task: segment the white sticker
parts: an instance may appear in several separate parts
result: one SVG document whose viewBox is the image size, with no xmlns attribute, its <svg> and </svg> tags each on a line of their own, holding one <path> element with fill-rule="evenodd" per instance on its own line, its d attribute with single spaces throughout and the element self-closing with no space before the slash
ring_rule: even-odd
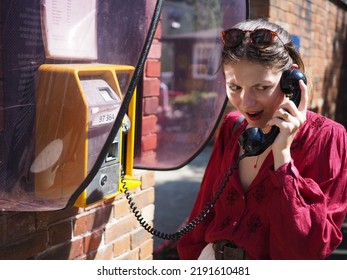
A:
<svg viewBox="0 0 347 280">
<path fill-rule="evenodd" d="M 112 122 L 114 122 L 116 118 L 116 112 L 102 112 L 100 113 L 95 115 L 94 120 L 93 118 L 92 126 L 96 126 L 109 123 Z"/>
</svg>

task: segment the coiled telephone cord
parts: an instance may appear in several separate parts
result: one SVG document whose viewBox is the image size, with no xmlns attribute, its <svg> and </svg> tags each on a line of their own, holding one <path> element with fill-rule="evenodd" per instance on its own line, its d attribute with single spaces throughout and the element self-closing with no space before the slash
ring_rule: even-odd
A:
<svg viewBox="0 0 347 280">
<path fill-rule="evenodd" d="M 125 196 L 127 198 L 129 206 L 131 210 L 134 214 L 137 220 L 144 229 L 152 235 L 162 239 L 169 240 L 178 240 L 184 235 L 191 231 L 204 220 L 211 211 L 216 203 L 219 199 L 223 191 L 226 187 L 227 183 L 232 175 L 234 170 L 238 168 L 239 162 L 246 156 L 245 154 L 239 157 L 235 165 L 231 166 L 225 176 L 221 181 L 221 185 L 218 185 L 217 189 L 214 194 L 201 211 L 200 213 L 185 226 L 181 229 L 174 233 L 165 233 L 158 230 L 149 225 L 140 212 L 135 204 L 127 187 L 124 178 L 124 172 L 122 172 L 121 181 L 123 185 Z"/>
</svg>

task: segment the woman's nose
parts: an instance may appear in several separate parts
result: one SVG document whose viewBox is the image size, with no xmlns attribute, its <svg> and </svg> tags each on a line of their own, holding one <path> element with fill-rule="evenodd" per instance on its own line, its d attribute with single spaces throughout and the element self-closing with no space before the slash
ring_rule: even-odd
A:
<svg viewBox="0 0 347 280">
<path fill-rule="evenodd" d="M 245 108 L 251 108 L 255 106 L 257 102 L 252 93 L 248 91 L 244 91 L 244 93 L 242 97 L 242 101 L 244 109 Z"/>
</svg>

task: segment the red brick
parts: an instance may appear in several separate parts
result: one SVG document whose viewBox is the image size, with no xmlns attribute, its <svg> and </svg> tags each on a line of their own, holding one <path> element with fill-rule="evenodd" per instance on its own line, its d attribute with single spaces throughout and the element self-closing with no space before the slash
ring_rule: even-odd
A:
<svg viewBox="0 0 347 280">
<path fill-rule="evenodd" d="M 72 221 L 66 221 L 54 225 L 50 227 L 48 231 L 49 235 L 49 244 L 52 245 L 50 246 L 55 245 L 71 240 L 72 230 Z"/>
<path fill-rule="evenodd" d="M 96 229 L 103 226 L 108 223 L 111 218 L 112 220 L 112 215 L 113 215 L 112 211 L 113 207 L 112 203 L 110 204 L 102 204 L 102 206 L 96 210 L 95 214 L 95 218 L 93 224 L 93 229 Z"/>
<path fill-rule="evenodd" d="M 93 260 L 111 260 L 113 256 L 113 247 L 114 246 L 110 245 L 102 248 L 100 248 L 94 253 Z M 88 259 L 90 259 L 91 255 L 90 256 L 89 254 Z"/>
<path fill-rule="evenodd" d="M 48 240 L 48 236 L 47 232 L 41 231 L 31 235 L 24 240 L 15 243 L 9 244 L 0 248 L 0 259 L 5 260 L 23 260 L 27 259 L 34 258 L 39 254 L 43 252 L 47 248 Z"/>
<path fill-rule="evenodd" d="M 87 254 L 93 251 L 97 250 L 100 245 L 102 241 L 104 230 L 102 229 L 95 231 L 88 235 L 84 237 L 84 252 Z"/>
<path fill-rule="evenodd" d="M 128 203 L 126 199 L 121 199 L 123 200 L 118 200 L 113 203 L 114 211 L 114 218 L 119 219 L 129 214 L 129 212 L 130 212 Z"/>
<path fill-rule="evenodd" d="M 105 234 L 105 243 L 108 244 L 119 238 L 125 234 L 127 234 L 133 230 L 138 224 L 138 223 L 133 214 L 132 213 L 130 214 L 124 218 L 112 224 L 108 224 L 106 227 Z"/>
<path fill-rule="evenodd" d="M 153 247 L 154 243 L 153 239 L 148 239 L 143 242 L 143 244 L 141 244 L 140 249 L 139 256 L 140 260 L 152 260 L 153 258 Z"/>
<path fill-rule="evenodd" d="M 146 151 L 142 150 L 141 153 L 140 157 L 141 161 L 146 162 L 155 162 L 156 158 L 156 152 L 152 150 Z"/>
<path fill-rule="evenodd" d="M 51 247 L 42 254 L 38 256 L 38 259 L 51 260 L 70 260 L 79 258 L 83 256 L 84 255 L 83 250 L 83 238 L 79 238 L 70 242 L 65 243 L 58 246 Z"/>
<path fill-rule="evenodd" d="M 142 137 L 141 146 L 143 151 L 147 151 L 156 149 L 157 145 L 157 135 L 155 134 L 151 134 Z"/>
<path fill-rule="evenodd" d="M 9 241 L 18 239 L 31 233 L 35 232 L 36 229 L 35 224 L 35 213 L 31 212 L 30 213 L 26 212 L 22 212 L 24 213 L 19 213 L 12 216 L 8 218 L 7 223 L 7 240 Z"/>
<path fill-rule="evenodd" d="M 160 94 L 160 80 L 156 78 L 144 78 L 143 81 L 143 95 L 144 97 L 155 96 L 159 96 Z"/>
<path fill-rule="evenodd" d="M 115 260 L 139 260 L 139 248 L 137 248 L 137 249 L 126 253 L 120 256 L 115 258 Z"/>
<path fill-rule="evenodd" d="M 153 40 L 153 42 L 149 51 L 148 56 L 149 59 L 159 59 L 161 56 L 161 47 L 162 47 L 161 43 L 157 40 Z"/>
<path fill-rule="evenodd" d="M 138 229 L 131 234 L 131 243 L 132 249 L 139 247 L 148 240 L 152 239 L 152 235 L 145 230 L 145 229 L 141 227 L 141 228 Z"/>
<path fill-rule="evenodd" d="M 58 211 L 46 212 L 36 212 L 36 218 L 37 228 L 40 229 L 44 229 L 48 226 L 55 223 L 59 221 L 65 220 L 75 216 L 79 213 L 83 211 L 83 209 L 79 208 L 69 208 L 67 209 Z"/>
<path fill-rule="evenodd" d="M 156 114 L 158 110 L 159 102 L 159 98 L 157 97 L 147 97 L 149 98 L 145 98 L 144 103 L 144 115 L 149 115 Z"/>
<path fill-rule="evenodd" d="M 112 219 L 112 204 L 106 204 L 108 205 L 101 204 L 98 208 L 94 208 L 92 213 L 83 216 L 77 217 L 77 218 L 74 223 L 74 236 L 77 236 L 89 231 L 100 228 L 101 227 L 108 223 L 109 220 Z"/>
<path fill-rule="evenodd" d="M 142 132 L 141 130 L 142 135 L 145 135 L 157 132 L 157 126 L 158 118 L 154 115 L 150 115 L 148 116 L 144 116 L 142 119 Z"/>
<path fill-rule="evenodd" d="M 90 214 L 76 218 L 75 222 L 74 220 L 73 232 L 73 236 L 78 236 L 82 234 L 92 230 L 95 218 L 95 213 L 92 213 Z"/>
<path fill-rule="evenodd" d="M 159 22 L 154 36 L 155 39 L 160 39 L 162 34 L 162 26 L 161 22 Z"/>
<path fill-rule="evenodd" d="M 141 174 L 141 183 L 142 181 L 141 187 L 143 190 L 151 188 L 155 185 L 155 172 L 153 171 L 146 171 Z"/>
<path fill-rule="evenodd" d="M 119 239 L 114 242 L 113 249 L 113 256 L 116 257 L 117 257 L 125 253 L 130 251 L 131 245 L 131 243 L 130 234 L 123 236 Z"/>
<path fill-rule="evenodd" d="M 70 250 L 68 259 L 75 259 L 83 255 L 84 253 L 84 238 L 79 238 L 75 240 L 73 240 L 70 244 Z"/>
<path fill-rule="evenodd" d="M 137 207 L 140 209 L 141 209 L 149 205 L 150 204 L 154 203 L 154 188 L 150 188 L 135 194 L 133 197 Z"/>
<path fill-rule="evenodd" d="M 161 62 L 158 60 L 147 60 L 146 64 L 145 73 L 147 77 L 160 77 L 161 66 Z"/>
</svg>

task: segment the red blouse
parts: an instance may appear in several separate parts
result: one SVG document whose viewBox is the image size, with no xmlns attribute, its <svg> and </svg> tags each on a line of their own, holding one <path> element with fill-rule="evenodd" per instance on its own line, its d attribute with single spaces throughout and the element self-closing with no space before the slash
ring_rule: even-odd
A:
<svg viewBox="0 0 347 280">
<path fill-rule="evenodd" d="M 297 134 L 291 146 L 292 161 L 280 167 L 277 171 L 273 171 L 273 157 L 271 152 L 267 156 L 256 177 L 245 193 L 242 188 L 237 169 L 230 178 L 224 191 L 211 212 L 198 226 L 179 240 L 178 245 L 178 251 L 181 259 L 197 259 L 204 247 L 209 243 L 219 240 L 226 239 L 245 249 L 249 259 L 322 259 L 328 256 L 340 243 L 342 239 L 341 227 L 347 212 L 347 137 L 346 130 L 343 126 L 324 117 L 309 111 L 306 122 Z M 246 120 L 232 133 L 233 126 L 240 115 L 237 111 L 227 115 L 224 121 L 203 178 L 199 193 L 189 219 L 195 218 L 201 211 L 212 196 L 231 165 L 235 164 L 239 154 L 238 138 L 247 125 Z"/>
</svg>

